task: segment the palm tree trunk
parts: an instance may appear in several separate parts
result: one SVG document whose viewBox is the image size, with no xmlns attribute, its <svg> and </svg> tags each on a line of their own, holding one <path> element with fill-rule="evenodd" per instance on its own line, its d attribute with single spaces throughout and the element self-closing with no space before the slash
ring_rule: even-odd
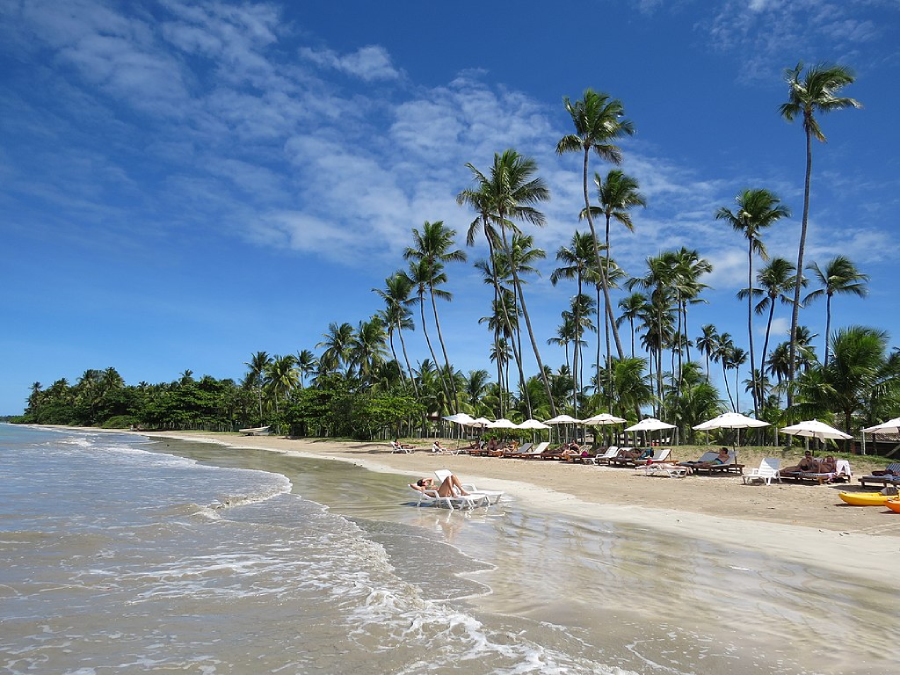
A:
<svg viewBox="0 0 900 675">
<path fill-rule="evenodd" d="M 754 410 L 754 414 L 757 419 L 759 418 L 759 411 L 757 389 L 753 333 L 753 311 L 752 307 L 753 291 L 753 268 L 752 239 L 751 239 L 748 252 L 748 286 L 749 290 L 748 295 L 748 330 L 751 371 L 751 389 L 753 400 Z"/>
<path fill-rule="evenodd" d="M 731 403 L 733 411 L 737 411 L 734 400 L 730 391 L 730 387 L 728 381 L 725 361 L 723 358 L 722 362 L 723 378 L 726 388 L 730 403 Z"/>
<path fill-rule="evenodd" d="M 787 406 L 791 407 L 793 396 L 792 386 L 795 375 L 796 337 L 799 317 L 800 301 L 800 296 L 803 278 L 803 262 L 808 225 L 809 201 L 812 163 L 811 142 L 811 131 L 807 124 L 806 129 L 806 152 L 807 156 L 805 182 L 803 212 L 801 226 L 801 235 L 798 249 L 797 278 L 796 278 L 790 335 L 789 360 L 789 385 L 787 393 Z"/>
<path fill-rule="evenodd" d="M 401 329 L 398 324 L 398 334 L 400 338 L 403 353 L 411 381 L 412 381 L 415 394 L 418 399 L 419 396 L 419 392 L 415 376 L 414 376 L 408 356 L 404 338 Z"/>
<path fill-rule="evenodd" d="M 451 400 L 450 393 L 447 388 L 445 380 L 440 368 L 437 367 L 437 361 L 427 329 L 424 311 L 424 293 L 419 294 L 420 315 L 422 322 L 423 332 L 433 361 L 435 365 L 439 381 L 440 381 L 442 390 L 446 397 L 448 402 Z"/>
<path fill-rule="evenodd" d="M 514 259 L 507 240 L 505 227 L 501 223 L 501 232 L 503 240 L 503 244 L 508 256 L 514 283 L 522 309 L 523 314 L 540 374 L 550 406 L 552 415 L 555 417 L 557 413 L 555 404 L 546 374 L 544 370 L 536 340 L 534 334 L 521 286 L 518 276 Z M 502 212 L 498 214 L 502 223 L 506 215 Z M 529 402 L 529 417 L 533 414 Z"/>
<path fill-rule="evenodd" d="M 767 325 L 763 348 L 761 356 L 760 369 L 761 373 L 765 367 L 766 361 L 767 349 L 770 335 L 771 325 L 773 320 L 775 305 L 775 299 L 771 298 L 770 310 Z"/>
<path fill-rule="evenodd" d="M 442 334 L 441 327 L 439 322 L 438 313 L 433 288 L 430 288 L 430 295 L 436 327 L 445 362 L 446 369 L 455 406 L 453 413 L 459 412 L 459 403 L 458 394 L 453 377 L 453 373 L 450 364 Z"/>
<path fill-rule="evenodd" d="M 830 341 L 831 308 L 831 304 L 832 296 L 828 293 L 826 303 L 826 326 L 824 363 L 824 367 L 828 366 L 829 359 Z"/>
</svg>

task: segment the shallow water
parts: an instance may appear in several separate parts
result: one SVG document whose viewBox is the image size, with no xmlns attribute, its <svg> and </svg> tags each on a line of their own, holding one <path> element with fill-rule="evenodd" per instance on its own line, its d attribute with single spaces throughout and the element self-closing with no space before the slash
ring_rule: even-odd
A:
<svg viewBox="0 0 900 675">
<path fill-rule="evenodd" d="M 78 673 L 178 671 L 200 673 L 344 673 L 364 668 L 371 673 L 469 672 L 480 673 L 878 673 L 896 670 L 883 647 L 897 642 L 893 594 L 841 577 L 742 550 L 727 550 L 704 541 L 605 521 L 600 507 L 580 518 L 561 518 L 513 500 L 469 513 L 415 507 L 404 476 L 372 473 L 350 463 L 296 458 L 265 451 L 237 450 L 212 444 L 149 440 L 133 435 L 0 427 L 0 667 L 6 672 Z"/>
</svg>

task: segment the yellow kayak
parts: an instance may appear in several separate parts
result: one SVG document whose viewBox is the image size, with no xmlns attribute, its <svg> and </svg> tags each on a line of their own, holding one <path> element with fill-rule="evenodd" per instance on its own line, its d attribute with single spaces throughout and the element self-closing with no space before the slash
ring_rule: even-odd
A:
<svg viewBox="0 0 900 675">
<path fill-rule="evenodd" d="M 838 495 L 846 504 L 857 506 L 885 506 L 889 500 L 893 500 L 897 497 L 885 495 L 879 492 L 861 493 L 854 493 L 842 492 Z"/>
<path fill-rule="evenodd" d="M 895 512 L 900 513 L 900 499 L 889 499 L 885 505 L 891 510 Z"/>
</svg>

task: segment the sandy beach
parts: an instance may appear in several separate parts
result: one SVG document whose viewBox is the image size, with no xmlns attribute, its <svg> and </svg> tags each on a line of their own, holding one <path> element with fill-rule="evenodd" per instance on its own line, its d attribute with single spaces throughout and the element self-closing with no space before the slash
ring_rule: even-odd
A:
<svg viewBox="0 0 900 675">
<path fill-rule="evenodd" d="M 504 490 L 513 499 L 530 502 L 535 508 L 580 516 L 595 514 L 607 520 L 647 526 L 668 532 L 704 538 L 720 544 L 759 550 L 801 563 L 813 560 L 820 566 L 842 571 L 853 567 L 866 576 L 889 583 L 895 576 L 895 555 L 900 552 L 900 517 L 884 508 L 846 506 L 837 496 L 847 485 L 805 485 L 801 484 L 743 485 L 740 476 L 692 476 L 684 479 L 649 477 L 636 470 L 561 463 L 556 461 L 489 458 L 450 454 L 437 455 L 422 450 L 409 454 L 392 453 L 387 443 L 344 442 L 276 437 L 242 437 L 230 433 L 151 433 L 147 436 L 211 441 L 239 448 L 251 448 L 354 463 L 373 471 L 399 474 L 406 477 L 430 476 L 434 469 L 449 468 L 465 482 L 475 483 L 479 488 Z M 398 481 L 398 498 L 405 498 L 403 483 Z"/>
</svg>

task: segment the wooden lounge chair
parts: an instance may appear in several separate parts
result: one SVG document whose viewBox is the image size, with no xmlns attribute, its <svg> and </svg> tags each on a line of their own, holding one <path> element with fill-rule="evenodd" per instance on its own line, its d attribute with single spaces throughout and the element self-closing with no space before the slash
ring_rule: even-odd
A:
<svg viewBox="0 0 900 675">
<path fill-rule="evenodd" d="M 527 452 L 518 454 L 516 458 L 529 459 L 540 458 L 549 446 L 550 442 L 541 442 L 531 447 Z"/>
<path fill-rule="evenodd" d="M 637 466 L 637 461 L 644 461 L 639 458 L 628 456 L 616 456 L 611 458 L 607 462 L 609 466 L 620 467 L 626 467 L 631 468 Z M 634 449 L 628 448 L 620 448 L 620 451 L 625 450 L 634 451 Z"/>
<path fill-rule="evenodd" d="M 743 471 L 744 465 L 736 463 L 734 451 L 728 451 L 728 461 L 722 464 L 716 464 L 706 465 L 699 463 L 690 467 L 692 472 L 696 474 L 700 473 L 704 473 L 711 476 L 733 473 L 743 475 Z"/>
<path fill-rule="evenodd" d="M 501 457 L 508 458 L 517 458 L 521 457 L 524 453 L 528 452 L 533 445 L 533 443 L 526 443 L 514 450 L 504 451 Z"/>
<path fill-rule="evenodd" d="M 649 464 L 666 462 L 671 452 L 671 448 L 656 448 L 652 456 L 644 459 L 635 459 L 634 462 L 635 466 L 644 466 Z"/>
<path fill-rule="evenodd" d="M 889 472 L 882 475 L 871 475 L 860 477 L 859 480 L 862 485 L 881 485 L 882 487 L 893 486 L 900 486 L 900 463 L 892 463 L 887 466 L 884 471 Z"/>
</svg>

